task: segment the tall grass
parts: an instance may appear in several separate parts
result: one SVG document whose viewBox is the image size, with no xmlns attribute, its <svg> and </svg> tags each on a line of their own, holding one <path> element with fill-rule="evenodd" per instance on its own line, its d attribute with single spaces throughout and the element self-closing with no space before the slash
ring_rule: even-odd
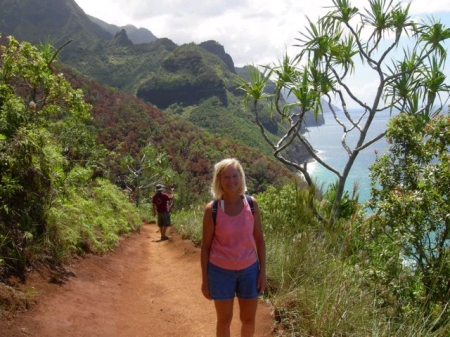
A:
<svg viewBox="0 0 450 337">
<path fill-rule="evenodd" d="M 202 237 L 202 229 L 203 213 L 204 209 L 203 205 L 189 210 L 181 210 L 180 212 L 176 212 L 172 214 L 172 222 L 174 226 L 181 235 L 183 239 L 189 239 L 195 243 L 198 247 L 201 243 Z"/>
<path fill-rule="evenodd" d="M 295 186 L 288 186 L 281 190 L 270 190 L 258 196 L 266 236 L 267 258 L 267 269 L 271 302 L 275 305 L 279 333 L 297 336 L 314 336 L 349 335 L 362 336 L 367 335 L 367 327 L 364 322 L 370 321 L 373 311 L 361 310 L 367 299 L 365 294 L 360 292 L 354 280 L 348 277 L 351 271 L 334 251 L 330 247 L 330 240 L 322 226 L 313 215 L 309 206 L 311 198 L 310 191 L 296 188 Z"/>
</svg>

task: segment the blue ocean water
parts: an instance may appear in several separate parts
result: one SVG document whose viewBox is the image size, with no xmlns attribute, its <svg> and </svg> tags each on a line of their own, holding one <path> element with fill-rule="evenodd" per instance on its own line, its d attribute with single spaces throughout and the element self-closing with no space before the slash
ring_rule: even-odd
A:
<svg viewBox="0 0 450 337">
<path fill-rule="evenodd" d="M 317 127 L 308 127 L 308 131 L 305 136 L 317 152 L 320 158 L 336 169 L 342 171 L 344 166 L 348 159 L 348 155 L 342 146 L 341 141 L 343 134 L 343 128 L 334 119 L 331 113 L 324 113 L 325 124 Z M 346 183 L 345 189 L 351 192 L 356 181 L 359 185 L 359 202 L 367 201 L 370 197 L 370 188 L 369 167 L 375 160 L 378 152 L 378 156 L 385 153 L 387 146 L 385 138 L 382 138 L 361 152 L 357 158 L 351 170 Z M 337 176 L 323 167 L 317 161 L 308 164 L 308 170 L 311 176 L 319 187 L 323 185 L 325 190 L 327 185 L 336 181 Z M 386 130 L 387 124 L 391 116 L 389 111 L 378 113 L 373 121 L 366 141 L 371 139 L 382 132 Z M 359 131 L 353 131 L 347 135 L 347 141 L 351 148 L 354 148 Z M 349 112 L 353 116 L 359 116 L 362 111 L 355 110 Z M 342 112 L 337 114 L 341 121 L 348 121 Z M 349 126 L 348 122 L 344 124 Z"/>
</svg>

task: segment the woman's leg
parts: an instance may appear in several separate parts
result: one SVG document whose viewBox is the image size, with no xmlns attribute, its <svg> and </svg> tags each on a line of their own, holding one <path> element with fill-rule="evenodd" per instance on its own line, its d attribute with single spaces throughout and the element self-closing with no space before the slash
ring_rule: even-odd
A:
<svg viewBox="0 0 450 337">
<path fill-rule="evenodd" d="M 231 323 L 233 316 L 233 307 L 234 299 L 229 300 L 220 300 L 214 301 L 216 312 L 217 318 L 216 333 L 216 337 L 230 337 L 230 329 Z"/>
<path fill-rule="evenodd" d="M 241 337 L 254 337 L 255 325 L 256 313 L 258 302 L 258 298 L 254 299 L 238 299 L 239 303 L 240 311 L 240 318 L 242 326 L 241 329 Z"/>
</svg>

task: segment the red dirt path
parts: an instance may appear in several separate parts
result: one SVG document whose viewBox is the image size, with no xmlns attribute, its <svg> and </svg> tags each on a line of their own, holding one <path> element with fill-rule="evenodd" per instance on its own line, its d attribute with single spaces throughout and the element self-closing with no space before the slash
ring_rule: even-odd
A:
<svg viewBox="0 0 450 337">
<path fill-rule="evenodd" d="M 2 318 L 0 324 L 0 336 L 5 337 L 155 337 L 204 337 L 215 336 L 215 314 L 213 302 L 206 300 L 201 293 L 200 251 L 189 240 L 182 240 L 178 234 L 172 232 L 170 241 L 159 241 L 156 224 L 145 224 L 139 233 L 134 233 L 122 239 L 120 244 L 114 251 L 102 256 L 89 255 L 73 262 L 68 268 L 76 275 L 61 285 L 52 284 L 37 274 L 31 276 L 25 287 L 38 291 L 37 304 L 28 312 L 20 313 L 9 319 Z M 271 336 L 273 320 L 269 306 L 260 301 L 257 313 L 257 326 L 256 337 Z M 240 336 L 237 301 L 236 300 L 231 336 Z"/>
</svg>

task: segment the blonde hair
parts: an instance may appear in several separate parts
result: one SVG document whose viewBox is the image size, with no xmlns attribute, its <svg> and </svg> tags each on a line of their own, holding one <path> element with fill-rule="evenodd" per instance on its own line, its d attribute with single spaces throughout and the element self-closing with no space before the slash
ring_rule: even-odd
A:
<svg viewBox="0 0 450 337">
<path fill-rule="evenodd" d="M 238 170 L 240 178 L 239 181 L 239 194 L 244 195 L 247 189 L 246 185 L 246 181 L 245 174 L 243 168 L 241 164 L 237 159 L 233 158 L 228 158 L 222 160 L 214 165 L 214 171 L 213 178 L 211 186 L 211 193 L 214 199 L 220 199 L 223 193 L 222 188 L 220 182 L 220 178 L 223 171 L 229 167 L 232 166 Z"/>
</svg>

